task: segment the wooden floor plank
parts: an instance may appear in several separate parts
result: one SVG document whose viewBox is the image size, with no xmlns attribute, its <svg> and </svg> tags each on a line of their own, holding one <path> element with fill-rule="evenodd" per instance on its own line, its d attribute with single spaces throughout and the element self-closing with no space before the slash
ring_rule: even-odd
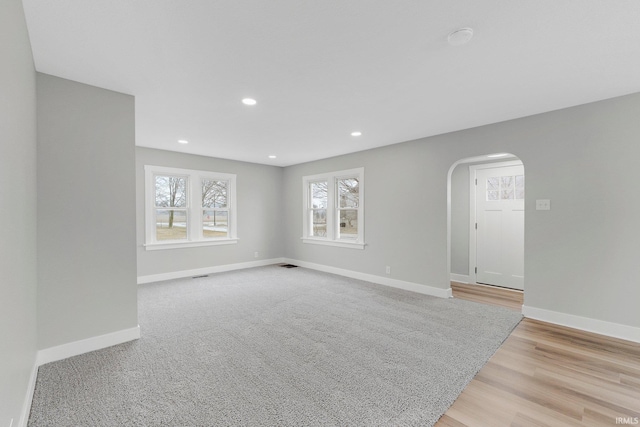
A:
<svg viewBox="0 0 640 427">
<path fill-rule="evenodd" d="M 477 284 L 466 284 L 455 282 L 451 282 L 452 293 L 455 298 L 465 299 L 471 301 L 502 306 L 508 308 L 520 311 L 523 303 L 523 293 L 522 291 Z"/>
<path fill-rule="evenodd" d="M 543 426 L 615 426 L 617 417 L 640 417 L 640 344 L 529 319 L 524 319 L 438 422 L 436 427 L 489 426 L 493 427 L 508 426 L 536 427 Z M 513 293 L 504 294 L 503 290 L 487 289 L 474 285 L 458 286 L 452 282 L 455 297 L 486 303 L 521 309 Z"/>
<path fill-rule="evenodd" d="M 459 398 L 466 402 L 462 409 L 456 408 L 458 401 L 449 409 L 454 409 L 452 417 L 463 415 L 467 426 L 485 426 L 495 427 L 511 425 L 518 418 L 518 414 L 536 420 L 543 425 L 554 426 L 565 426 L 576 427 L 581 425 L 581 420 L 575 417 L 571 417 L 518 395 L 512 393 L 508 390 L 478 381 L 474 379 Z M 468 411 L 462 414 L 463 409 Z"/>
</svg>

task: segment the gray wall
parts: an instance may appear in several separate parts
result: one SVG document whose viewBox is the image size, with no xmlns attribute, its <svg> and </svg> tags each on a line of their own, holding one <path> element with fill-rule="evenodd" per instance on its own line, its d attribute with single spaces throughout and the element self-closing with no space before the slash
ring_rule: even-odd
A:
<svg viewBox="0 0 640 427">
<path fill-rule="evenodd" d="M 640 93 L 524 118 L 286 168 L 285 181 L 286 257 L 383 276 L 385 264 L 392 266 L 392 278 L 448 289 L 449 273 L 447 269 L 447 173 L 452 164 L 460 159 L 498 152 L 511 152 L 523 161 L 527 178 L 527 191 L 525 205 L 525 305 L 580 316 L 632 326 L 640 327 L 637 304 L 640 299 L 640 288 L 634 279 L 640 274 L 640 222 L 640 199 L 634 189 L 640 181 L 638 136 L 640 132 Z M 301 177 L 306 174 L 364 166 L 366 179 L 366 241 L 368 245 L 365 251 L 310 245 L 301 243 Z M 535 199 L 551 199 L 551 211 L 535 211 Z"/>
<path fill-rule="evenodd" d="M 417 142 L 409 142 L 289 167 L 285 169 L 285 192 L 288 196 L 285 202 L 286 234 L 286 257 L 385 277 L 385 266 L 391 266 L 391 278 L 447 289 L 449 273 L 446 268 L 433 268 L 432 265 L 446 265 L 446 250 L 441 250 L 432 242 L 442 240 L 446 243 L 446 208 L 446 179 L 447 167 L 442 167 L 439 159 L 447 153 L 445 148 Z M 300 240 L 302 233 L 302 176 L 349 169 L 356 167 L 365 167 L 365 241 L 368 246 L 363 250 L 304 244 Z M 445 170 L 443 185 L 433 185 L 442 181 L 441 169 Z"/>
<path fill-rule="evenodd" d="M 0 395 L 0 425 L 8 426 L 12 418 L 18 423 L 37 349 L 36 312 L 36 129 L 36 81 L 31 49 L 21 2 L 17 0 L 3 0 L 0 4 L 0 126 L 2 133 L 0 149 L 0 222 L 4 225 L 0 242 L 0 298 L 2 309 L 0 313 Z"/>
<path fill-rule="evenodd" d="M 38 344 L 41 349 L 126 329 L 137 326 L 137 302 L 135 236 L 135 175 L 134 98 L 130 96 L 39 73 L 37 77 L 38 149 L 38 237 Z"/>
<path fill-rule="evenodd" d="M 469 164 L 460 164 L 453 170 L 451 178 L 451 273 L 468 276 L 469 272 L 469 226 L 470 214 L 469 171 Z"/>
<path fill-rule="evenodd" d="M 183 271 L 237 263 L 257 261 L 279 257 L 283 255 L 282 231 L 283 227 L 282 182 L 283 168 L 173 152 L 137 147 L 136 152 L 137 226 L 137 250 L 138 276 L 144 276 Z M 153 165 L 236 174 L 238 221 L 237 231 L 239 240 L 237 244 L 162 250 L 148 251 L 143 247 L 145 239 L 144 212 L 144 165 Z M 253 258 L 256 251 L 260 253 L 258 258 Z"/>
</svg>

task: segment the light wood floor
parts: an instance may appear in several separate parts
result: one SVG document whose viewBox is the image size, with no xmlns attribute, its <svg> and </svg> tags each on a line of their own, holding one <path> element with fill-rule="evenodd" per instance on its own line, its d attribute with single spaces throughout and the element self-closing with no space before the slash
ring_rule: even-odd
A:
<svg viewBox="0 0 640 427">
<path fill-rule="evenodd" d="M 451 282 L 452 291 L 454 298 L 458 298 L 483 303 L 497 305 L 521 311 L 523 300 L 523 292 L 521 291 L 478 284 L 466 284 L 455 282 Z"/>
<path fill-rule="evenodd" d="M 436 427 L 486 426 L 490 427 L 511 426 L 607 426 L 640 424 L 640 344 L 576 330 L 529 319 L 524 319 L 438 422 Z M 469 298 L 492 299 L 489 295 L 465 295 Z M 493 303 L 504 304 L 499 296 Z"/>
</svg>

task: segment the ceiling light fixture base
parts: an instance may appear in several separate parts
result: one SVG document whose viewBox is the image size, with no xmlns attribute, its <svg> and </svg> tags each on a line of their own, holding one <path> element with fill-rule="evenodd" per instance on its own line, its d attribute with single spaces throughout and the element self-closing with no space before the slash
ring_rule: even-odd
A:
<svg viewBox="0 0 640 427">
<path fill-rule="evenodd" d="M 466 27 L 465 28 L 461 28 L 450 33 L 447 38 L 450 45 L 455 46 L 459 46 L 465 44 L 469 42 L 473 36 L 473 29 Z"/>
</svg>

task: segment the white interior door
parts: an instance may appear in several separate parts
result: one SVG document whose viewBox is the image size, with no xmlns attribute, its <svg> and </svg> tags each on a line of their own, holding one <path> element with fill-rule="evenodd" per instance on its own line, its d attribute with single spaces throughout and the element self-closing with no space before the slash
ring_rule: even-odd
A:
<svg viewBox="0 0 640 427">
<path fill-rule="evenodd" d="M 521 163 L 514 165 L 512 161 L 499 166 L 494 164 L 489 167 L 482 166 L 475 169 L 476 253 L 476 282 L 522 290 L 524 283 L 524 168 Z"/>
</svg>

